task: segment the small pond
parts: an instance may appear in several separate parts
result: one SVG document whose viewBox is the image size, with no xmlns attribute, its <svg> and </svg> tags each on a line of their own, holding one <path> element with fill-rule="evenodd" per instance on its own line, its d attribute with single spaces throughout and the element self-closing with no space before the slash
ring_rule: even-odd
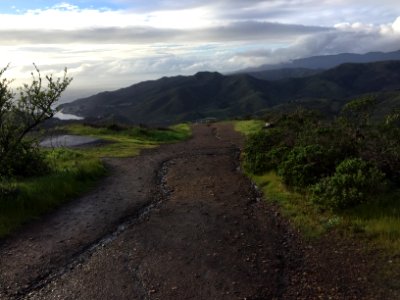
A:
<svg viewBox="0 0 400 300">
<path fill-rule="evenodd" d="M 64 135 L 60 135 L 48 137 L 44 139 L 44 140 L 40 142 L 40 146 L 49 148 L 70 147 L 74 147 L 81 146 L 101 141 L 102 140 L 95 138 L 86 136 L 70 135 L 66 135 L 68 134 Z"/>
</svg>

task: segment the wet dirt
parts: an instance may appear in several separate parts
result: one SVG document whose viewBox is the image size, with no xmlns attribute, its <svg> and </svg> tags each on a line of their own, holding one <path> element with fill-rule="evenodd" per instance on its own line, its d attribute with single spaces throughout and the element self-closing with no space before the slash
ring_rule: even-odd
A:
<svg viewBox="0 0 400 300">
<path fill-rule="evenodd" d="M 365 262 L 369 259 L 358 245 L 333 236 L 312 242 L 304 242 L 301 236 L 279 213 L 278 208 L 264 201 L 253 185 L 241 172 L 239 162 L 240 149 L 243 145 L 243 137 L 233 131 L 230 124 L 194 125 L 193 138 L 188 141 L 144 151 L 139 157 L 123 159 L 110 159 L 106 161 L 112 175 L 102 181 L 96 189 L 62 207 L 57 211 L 30 225 L 0 243 L 0 299 L 385 299 L 386 295 L 371 283 L 374 265 Z"/>
</svg>

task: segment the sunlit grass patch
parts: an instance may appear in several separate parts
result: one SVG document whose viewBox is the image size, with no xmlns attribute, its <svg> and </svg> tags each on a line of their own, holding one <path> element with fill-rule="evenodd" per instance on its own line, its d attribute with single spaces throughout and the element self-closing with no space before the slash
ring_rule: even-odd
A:
<svg viewBox="0 0 400 300">
<path fill-rule="evenodd" d="M 141 149 L 153 148 L 161 144 L 181 141 L 189 138 L 191 134 L 191 130 L 189 124 L 180 124 L 172 126 L 168 128 L 126 127 L 113 127 L 109 128 L 105 127 L 97 127 L 80 124 L 74 124 L 61 128 L 71 134 L 90 136 L 103 140 L 105 142 L 95 147 L 89 147 L 82 150 L 97 157 L 125 157 L 138 155 Z"/>
<path fill-rule="evenodd" d="M 253 134 L 257 132 L 263 128 L 265 122 L 264 122 L 261 120 L 242 120 L 240 121 L 235 121 L 233 122 L 235 130 L 247 136 Z"/>
</svg>

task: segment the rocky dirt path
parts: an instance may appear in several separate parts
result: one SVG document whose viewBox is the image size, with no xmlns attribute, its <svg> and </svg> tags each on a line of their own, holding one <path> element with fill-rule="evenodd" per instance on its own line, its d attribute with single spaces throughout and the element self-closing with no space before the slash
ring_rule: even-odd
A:
<svg viewBox="0 0 400 300">
<path fill-rule="evenodd" d="M 334 239 L 312 244 L 303 242 L 299 236 L 272 206 L 263 202 L 251 183 L 240 171 L 238 157 L 243 138 L 226 125 L 205 126 L 199 125 L 193 128 L 194 137 L 190 141 L 146 151 L 139 157 L 124 159 L 111 159 L 107 161 L 113 175 L 103 181 L 99 188 L 63 207 L 43 220 L 36 222 L 0 244 L 0 299 L 382 299 L 369 282 L 372 269 L 365 262 L 365 258 L 357 246 L 347 243 L 338 246 Z"/>
</svg>

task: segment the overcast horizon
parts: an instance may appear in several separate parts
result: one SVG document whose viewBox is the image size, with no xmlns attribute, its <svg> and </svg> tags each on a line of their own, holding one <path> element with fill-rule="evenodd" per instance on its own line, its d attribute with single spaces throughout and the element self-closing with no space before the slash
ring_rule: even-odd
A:
<svg viewBox="0 0 400 300">
<path fill-rule="evenodd" d="M 6 0 L 0 2 L 0 66 L 11 65 L 5 77 L 15 78 L 17 83 L 29 80 L 33 62 L 38 65 L 43 74 L 51 73 L 59 74 L 66 66 L 74 80 L 69 91 L 70 98 L 88 95 L 97 91 L 110 90 L 130 85 L 140 81 L 181 74 L 187 75 L 202 71 L 216 71 L 224 73 L 255 66 L 284 62 L 295 59 L 313 56 L 343 53 L 364 53 L 374 51 L 388 52 L 400 49 L 400 6 L 393 1 L 381 0 L 378 7 L 372 0 L 319 0 L 269 0 L 214 0 L 177 2 L 167 0 L 151 1 L 106 0 L 100 1 L 71 1 L 65 2 L 41 0 L 37 1 Z"/>
</svg>

